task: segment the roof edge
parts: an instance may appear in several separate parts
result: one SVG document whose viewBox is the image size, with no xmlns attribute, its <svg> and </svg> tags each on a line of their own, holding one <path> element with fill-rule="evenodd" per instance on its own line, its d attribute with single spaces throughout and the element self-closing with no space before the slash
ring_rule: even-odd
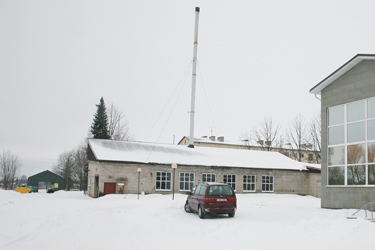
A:
<svg viewBox="0 0 375 250">
<path fill-rule="evenodd" d="M 334 81 L 336 80 L 351 69 L 362 61 L 365 60 L 375 60 L 375 54 L 358 54 L 352 58 L 332 73 L 312 88 L 310 89 L 309 93 L 317 95 L 317 94 L 321 94 L 321 90 L 322 90 Z"/>
</svg>

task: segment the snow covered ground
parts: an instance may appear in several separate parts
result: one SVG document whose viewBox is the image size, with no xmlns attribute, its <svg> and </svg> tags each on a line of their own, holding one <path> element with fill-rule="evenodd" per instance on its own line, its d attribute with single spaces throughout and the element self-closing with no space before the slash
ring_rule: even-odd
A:
<svg viewBox="0 0 375 250">
<path fill-rule="evenodd" d="M 320 199 L 309 196 L 266 194 L 237 194 L 238 210 L 234 219 L 226 216 L 207 217 L 202 220 L 195 214 L 184 213 L 183 206 L 187 196 L 175 193 L 175 200 L 169 195 L 141 195 L 138 201 L 136 195 L 109 195 L 96 199 L 88 197 L 79 192 L 70 192 L 60 191 L 53 194 L 42 193 L 20 194 L 13 191 L 0 190 L 0 249 L 55 249 L 164 249 L 303 249 L 372 249 L 374 240 L 375 223 L 365 220 L 363 212 L 356 220 L 345 219 L 356 210 L 332 210 L 320 208 Z"/>
</svg>

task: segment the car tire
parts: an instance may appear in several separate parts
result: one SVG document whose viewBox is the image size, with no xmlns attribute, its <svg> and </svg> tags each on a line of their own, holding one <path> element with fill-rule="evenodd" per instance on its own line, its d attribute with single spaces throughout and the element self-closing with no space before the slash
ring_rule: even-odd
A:
<svg viewBox="0 0 375 250">
<path fill-rule="evenodd" d="M 186 202 L 184 207 L 185 211 L 185 212 L 190 213 L 194 212 L 191 210 L 189 205 L 188 202 Z"/>
<path fill-rule="evenodd" d="M 205 213 L 204 213 L 202 208 L 201 207 L 200 205 L 198 208 L 198 214 L 199 218 L 203 219 L 205 217 Z"/>
<path fill-rule="evenodd" d="M 230 217 L 234 217 L 235 216 L 235 212 L 231 212 L 233 213 L 228 213 L 229 218 Z"/>
</svg>

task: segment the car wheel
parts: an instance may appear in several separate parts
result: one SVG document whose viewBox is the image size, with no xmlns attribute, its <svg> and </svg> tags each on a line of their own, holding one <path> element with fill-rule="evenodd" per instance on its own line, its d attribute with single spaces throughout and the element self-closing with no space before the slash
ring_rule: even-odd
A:
<svg viewBox="0 0 375 250">
<path fill-rule="evenodd" d="M 205 214 L 202 209 L 200 205 L 198 208 L 198 214 L 199 218 L 203 219 L 205 216 Z"/>
<path fill-rule="evenodd" d="M 184 208 L 186 213 L 187 212 L 188 213 L 192 213 L 192 211 L 189 206 L 188 202 L 186 202 Z"/>
<path fill-rule="evenodd" d="M 234 217 L 235 216 L 235 212 L 231 212 L 233 213 L 228 213 L 229 218 L 230 217 Z"/>
</svg>

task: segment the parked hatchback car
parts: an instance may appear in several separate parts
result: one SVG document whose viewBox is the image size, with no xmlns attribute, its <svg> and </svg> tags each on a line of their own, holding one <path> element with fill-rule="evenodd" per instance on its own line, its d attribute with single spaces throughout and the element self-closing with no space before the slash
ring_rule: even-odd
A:
<svg viewBox="0 0 375 250">
<path fill-rule="evenodd" d="M 191 190 L 188 194 L 187 200 L 185 204 L 185 212 L 198 212 L 198 217 L 203 218 L 208 214 L 227 214 L 231 217 L 234 217 L 237 208 L 236 203 L 237 201 L 235 193 L 231 186 L 226 184 L 218 183 L 200 183 Z"/>
</svg>

